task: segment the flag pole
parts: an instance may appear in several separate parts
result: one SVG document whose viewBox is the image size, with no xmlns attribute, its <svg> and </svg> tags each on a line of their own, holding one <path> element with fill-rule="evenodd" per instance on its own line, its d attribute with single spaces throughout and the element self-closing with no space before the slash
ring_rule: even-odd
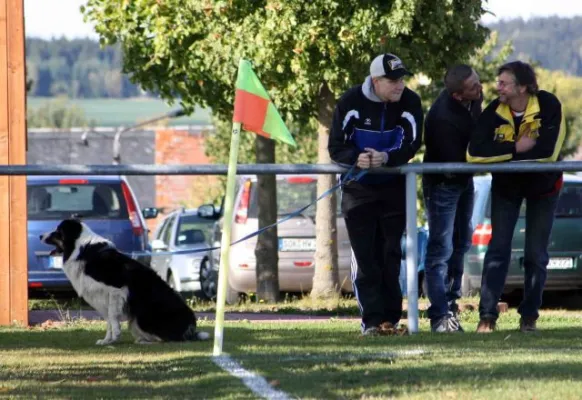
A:
<svg viewBox="0 0 582 400">
<path fill-rule="evenodd" d="M 224 324 L 224 318 L 230 256 L 231 231 L 233 218 L 234 202 L 234 193 L 237 168 L 237 164 L 241 126 L 241 122 L 233 123 L 231 138 L 226 190 L 224 206 L 224 219 L 221 242 L 220 262 L 218 279 L 217 298 L 213 355 L 218 356 L 222 355 Z"/>
</svg>

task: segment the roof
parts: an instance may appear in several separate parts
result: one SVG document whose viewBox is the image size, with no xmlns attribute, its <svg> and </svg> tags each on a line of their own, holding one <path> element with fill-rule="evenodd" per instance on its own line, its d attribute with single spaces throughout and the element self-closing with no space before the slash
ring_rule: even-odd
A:
<svg viewBox="0 0 582 400">
<path fill-rule="evenodd" d="M 90 181 L 105 182 L 119 182 L 125 179 L 118 175 L 28 175 L 27 178 L 27 182 L 35 182 L 56 181 L 66 179 L 74 180 L 75 179 L 85 179 Z"/>
</svg>

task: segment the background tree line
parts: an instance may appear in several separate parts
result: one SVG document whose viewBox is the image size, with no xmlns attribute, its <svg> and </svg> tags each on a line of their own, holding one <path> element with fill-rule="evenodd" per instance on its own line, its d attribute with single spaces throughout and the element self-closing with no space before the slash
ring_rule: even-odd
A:
<svg viewBox="0 0 582 400">
<path fill-rule="evenodd" d="M 572 75 L 582 76 L 582 29 L 582 17 L 563 18 L 555 17 L 547 17 L 545 18 L 533 18 L 525 21 L 521 18 L 503 21 L 489 26 L 490 30 L 499 32 L 499 42 L 504 43 L 508 41 L 512 41 L 515 51 L 509 59 L 527 59 L 534 60 L 540 65 L 549 70 L 560 70 Z M 551 7 L 551 2 L 547 5 Z"/>
<path fill-rule="evenodd" d="M 131 82 L 128 75 L 123 70 L 123 53 L 119 45 L 101 47 L 98 41 L 90 39 L 78 39 L 70 40 L 63 38 L 50 40 L 26 38 L 26 53 L 28 76 L 33 82 L 28 95 L 35 96 L 52 97 L 62 95 L 72 98 L 125 98 L 145 95 L 139 86 Z M 509 41 L 513 44 L 514 52 L 509 59 L 530 59 L 549 70 L 560 70 L 572 75 L 582 76 L 582 17 L 566 18 L 552 17 L 548 18 L 535 18 L 525 21 L 521 19 L 505 20 L 489 26 L 490 30 L 499 32 L 499 47 Z"/>
<path fill-rule="evenodd" d="M 29 95 L 46 97 L 65 96 L 72 98 L 124 98 L 140 96 L 144 94 L 138 85 L 131 83 L 128 75 L 122 70 L 123 55 L 119 46 L 114 45 L 101 48 L 99 42 L 91 39 L 80 39 L 68 40 L 64 38 L 51 40 L 26 38 L 26 57 L 28 78 L 31 82 Z"/>
</svg>

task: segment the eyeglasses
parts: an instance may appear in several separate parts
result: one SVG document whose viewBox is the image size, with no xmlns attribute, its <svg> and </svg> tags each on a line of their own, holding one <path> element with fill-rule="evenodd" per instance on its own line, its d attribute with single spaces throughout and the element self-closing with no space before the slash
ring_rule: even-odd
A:
<svg viewBox="0 0 582 400">
<path fill-rule="evenodd" d="M 512 82 L 508 82 L 497 80 L 496 83 L 497 87 L 504 88 L 513 85 L 515 85 L 515 82 L 511 81 Z"/>
</svg>

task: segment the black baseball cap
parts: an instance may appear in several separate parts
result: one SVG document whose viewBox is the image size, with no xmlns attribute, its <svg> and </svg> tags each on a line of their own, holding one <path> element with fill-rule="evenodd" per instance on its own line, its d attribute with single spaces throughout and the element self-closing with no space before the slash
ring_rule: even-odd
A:
<svg viewBox="0 0 582 400">
<path fill-rule="evenodd" d="M 406 68 L 402 62 L 400 58 L 393 54 L 387 53 L 382 55 L 377 56 L 372 62 L 370 66 L 370 75 L 373 77 L 385 77 L 392 80 L 396 80 L 406 75 L 413 75 Z"/>
</svg>

